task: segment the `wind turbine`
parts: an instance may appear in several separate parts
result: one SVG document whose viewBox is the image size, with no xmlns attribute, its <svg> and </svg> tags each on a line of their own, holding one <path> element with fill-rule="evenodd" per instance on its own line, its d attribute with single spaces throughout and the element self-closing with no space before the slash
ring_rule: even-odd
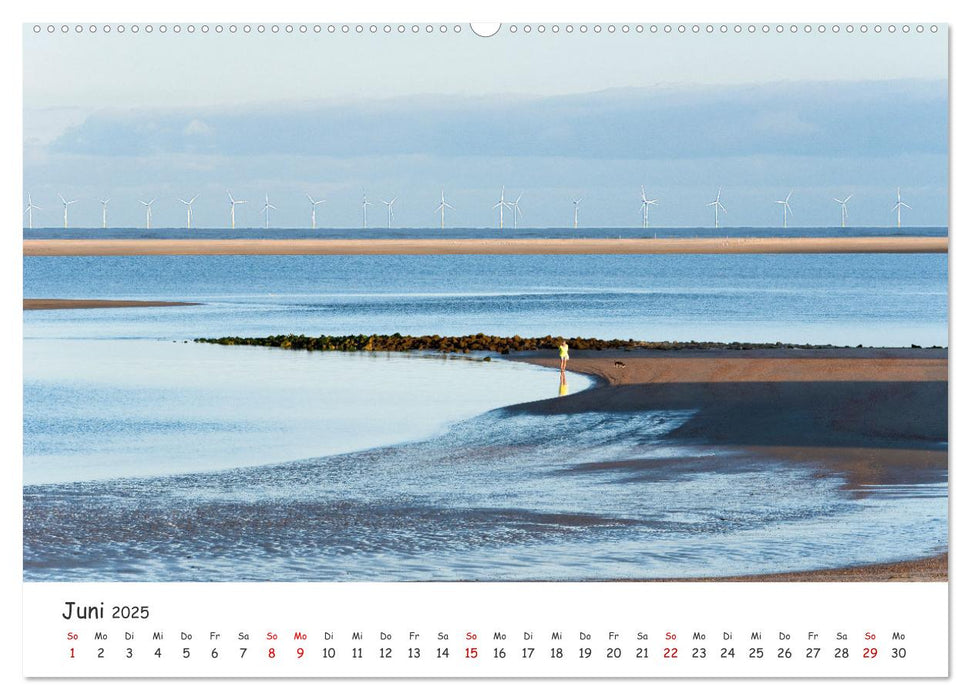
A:
<svg viewBox="0 0 971 700">
<path fill-rule="evenodd" d="M 382 202 L 387 208 L 388 219 L 388 223 L 387 228 L 390 229 L 394 215 L 393 214 L 393 206 L 397 199 L 397 196 L 395 196 L 389 201 L 382 200 Z"/>
<path fill-rule="evenodd" d="M 151 208 L 156 199 L 153 199 L 148 202 L 138 200 L 142 205 L 146 206 L 146 229 L 151 229 Z"/>
<path fill-rule="evenodd" d="M 445 227 L 445 212 L 446 208 L 454 210 L 454 207 L 446 202 L 444 194 L 444 190 L 442 190 L 441 195 L 441 201 L 439 207 L 435 208 L 435 212 L 441 212 L 441 228 L 444 229 Z"/>
<path fill-rule="evenodd" d="M 519 206 L 519 202 L 521 199 L 523 193 L 521 193 L 519 197 L 508 205 L 512 211 L 514 215 L 514 229 L 518 227 L 518 216 L 522 214 L 522 210 Z"/>
<path fill-rule="evenodd" d="M 32 203 L 31 195 L 28 192 L 27 201 L 27 206 L 24 211 L 27 215 L 28 221 L 28 229 L 32 229 L 32 211 L 35 209 L 40 210 L 42 208 Z"/>
<path fill-rule="evenodd" d="M 494 209 L 499 208 L 499 230 L 503 229 L 503 212 L 506 207 L 511 208 L 510 203 L 506 202 L 504 198 L 504 186 L 502 186 L 501 191 L 499 202 L 492 207 Z"/>
<path fill-rule="evenodd" d="M 789 202 L 792 192 L 791 189 L 785 200 L 776 200 L 775 203 L 782 205 L 783 209 L 783 227 L 787 229 L 787 216 L 792 213 L 792 211 Z"/>
<path fill-rule="evenodd" d="M 68 207 L 69 205 L 77 202 L 79 200 L 65 200 L 62 195 L 58 194 L 58 197 L 62 203 L 63 207 L 63 225 L 65 229 L 68 228 Z"/>
<path fill-rule="evenodd" d="M 841 208 L 841 227 L 846 227 L 847 212 L 847 208 L 846 204 L 853 195 L 851 193 L 842 200 L 834 197 L 834 201 L 840 204 Z"/>
<path fill-rule="evenodd" d="M 235 209 L 236 205 L 246 203 L 246 200 L 235 200 L 230 191 L 228 189 L 227 193 L 231 206 L 231 228 L 235 230 Z"/>
<path fill-rule="evenodd" d="M 718 228 L 718 215 L 719 209 L 726 213 L 728 212 L 721 203 L 720 200 L 721 188 L 719 188 L 715 200 L 706 205 L 714 207 L 715 221 L 715 228 Z"/>
<path fill-rule="evenodd" d="M 904 206 L 909 209 L 913 209 L 909 205 L 902 201 L 900 192 L 900 188 L 898 186 L 897 191 L 897 203 L 891 208 L 891 212 L 892 211 L 896 210 L 897 216 L 897 228 L 901 228 L 901 211 Z"/>
<path fill-rule="evenodd" d="M 576 229 L 578 228 L 579 216 L 581 198 L 576 199 L 572 200 L 574 207 L 574 217 L 573 228 Z"/>
<path fill-rule="evenodd" d="M 276 207 L 270 203 L 267 193 L 265 196 L 265 203 L 263 207 L 259 212 L 264 214 L 264 228 L 267 229 L 269 228 L 269 212 L 272 208 L 275 211 Z"/>
<path fill-rule="evenodd" d="M 363 196 L 362 204 L 363 218 L 363 228 L 366 229 L 367 227 L 367 207 L 373 206 L 373 203 L 369 202 L 367 198 L 366 191 Z"/>
<path fill-rule="evenodd" d="M 191 228 L 192 218 L 192 205 L 199 195 L 197 194 L 188 200 L 180 199 L 180 202 L 187 207 L 187 224 L 186 228 L 189 229 Z"/>
<path fill-rule="evenodd" d="M 106 197 L 105 199 L 99 200 L 102 206 L 103 211 L 102 222 L 103 225 L 102 228 L 105 229 L 107 228 L 107 205 L 111 199 Z"/>
<path fill-rule="evenodd" d="M 327 201 L 323 199 L 319 200 L 315 200 L 308 194 L 306 195 L 312 206 L 312 229 L 316 229 L 316 212 L 317 206 L 326 202 Z"/>
<path fill-rule="evenodd" d="M 642 228 L 649 228 L 649 207 L 652 205 L 658 205 L 658 200 L 654 199 L 648 199 L 646 195 L 644 186 L 642 184 L 641 189 L 641 205 L 640 209 L 642 214 Z"/>
</svg>

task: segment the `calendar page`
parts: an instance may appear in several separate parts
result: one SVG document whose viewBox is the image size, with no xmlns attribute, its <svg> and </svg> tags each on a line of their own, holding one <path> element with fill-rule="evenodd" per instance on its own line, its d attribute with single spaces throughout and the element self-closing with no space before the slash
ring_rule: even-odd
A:
<svg viewBox="0 0 971 700">
<path fill-rule="evenodd" d="M 22 26 L 23 118 L 23 676 L 44 678 L 939 678 L 948 676 L 949 27 L 934 22 L 404 22 L 246 21 L 128 22 L 83 14 L 72 21 L 29 21 Z"/>
</svg>

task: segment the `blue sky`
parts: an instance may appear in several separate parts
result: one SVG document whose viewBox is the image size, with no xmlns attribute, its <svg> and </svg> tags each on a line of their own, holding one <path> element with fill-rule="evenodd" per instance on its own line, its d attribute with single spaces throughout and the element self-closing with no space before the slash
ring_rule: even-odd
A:
<svg viewBox="0 0 971 700">
<path fill-rule="evenodd" d="M 425 35 L 304 35 L 274 36 L 128 35 L 37 36 L 26 30 L 24 63 L 25 188 L 44 209 L 35 213 L 35 226 L 60 225 L 57 193 L 81 200 L 71 209 L 71 225 L 100 225 L 100 199 L 109 195 L 112 226 L 144 225 L 144 210 L 137 200 L 157 198 L 152 221 L 156 227 L 183 225 L 184 209 L 177 199 L 200 194 L 194 209 L 196 226 L 228 226 L 227 188 L 248 203 L 237 209 L 238 225 L 260 225 L 258 210 L 265 193 L 275 203 L 274 226 L 309 226 L 308 193 L 328 201 L 317 213 L 320 226 L 358 227 L 363 191 L 375 202 L 397 196 L 396 224 L 410 227 L 433 226 L 441 188 L 455 207 L 450 226 L 492 226 L 500 186 L 521 199 L 525 226 L 570 226 L 573 197 L 582 196 L 582 226 L 637 226 L 640 185 L 661 202 L 651 215 L 657 226 L 710 226 L 712 211 L 704 206 L 722 186 L 723 226 L 777 226 L 782 216 L 776 201 L 793 189 L 791 226 L 838 224 L 840 207 L 831 199 L 851 193 L 850 224 L 888 226 L 897 185 L 913 208 L 904 223 L 945 226 L 947 219 L 947 41 L 944 33 L 917 35 L 643 35 L 509 34 L 482 40 L 469 32 Z M 379 204 L 368 213 L 373 225 L 383 219 Z"/>
</svg>

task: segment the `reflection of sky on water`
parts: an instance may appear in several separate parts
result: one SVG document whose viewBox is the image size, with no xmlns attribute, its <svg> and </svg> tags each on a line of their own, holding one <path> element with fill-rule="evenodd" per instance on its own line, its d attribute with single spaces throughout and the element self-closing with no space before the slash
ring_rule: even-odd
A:
<svg viewBox="0 0 971 700">
<path fill-rule="evenodd" d="M 837 474 L 734 450 L 671 445 L 663 437 L 687 418 L 691 412 L 597 413 L 543 416 L 501 409 L 458 423 L 430 440 L 273 466 L 143 480 L 124 480 L 27 488 L 25 496 L 25 575 L 28 580 L 459 580 L 586 579 L 730 575 L 799 570 L 906 559 L 939 552 L 947 543 L 946 472 L 926 472 L 927 482 L 859 498 Z"/>
<path fill-rule="evenodd" d="M 205 306 L 165 308 L 26 312 L 25 337 L 127 337 L 180 339 L 218 335 L 405 333 L 410 334 L 492 334 L 534 336 L 557 335 L 664 340 L 799 342 L 852 345 L 947 345 L 947 255 L 687 255 L 679 256 L 197 256 L 94 258 L 25 258 L 24 295 L 30 297 L 110 298 L 203 301 Z"/>
<path fill-rule="evenodd" d="M 518 363 L 393 354 L 306 353 L 262 348 L 228 347 L 141 340 L 26 340 L 25 345 L 25 483 L 163 474 L 272 463 L 371 447 L 430 436 L 450 422 L 505 405 L 555 396 L 556 372 Z M 577 374 L 572 380 L 577 387 L 589 386 L 590 380 Z"/>
<path fill-rule="evenodd" d="M 687 416 L 679 412 L 530 416 L 497 407 L 584 390 L 590 379 L 519 364 L 410 356 L 315 353 L 183 343 L 197 336 L 346 333 L 577 335 L 661 340 L 777 341 L 880 345 L 947 343 L 947 256 L 779 256 L 264 257 L 34 258 L 25 260 L 25 296 L 207 301 L 194 307 L 25 312 L 25 578 L 32 580 L 346 580 L 596 578 L 746 574 L 899 560 L 933 553 L 947 546 L 945 473 L 906 487 L 851 490 L 833 473 L 730 452 L 671 445 L 664 436 Z"/>
</svg>

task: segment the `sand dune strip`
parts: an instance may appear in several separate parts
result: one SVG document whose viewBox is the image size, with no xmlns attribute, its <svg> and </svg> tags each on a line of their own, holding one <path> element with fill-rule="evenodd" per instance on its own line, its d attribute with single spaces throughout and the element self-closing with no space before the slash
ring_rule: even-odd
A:
<svg viewBox="0 0 971 700">
<path fill-rule="evenodd" d="M 152 255 L 573 255 L 584 254 L 706 254 L 849 253 L 948 253 L 948 237 L 887 237 L 825 238 L 699 238 L 665 239 L 385 239 L 359 240 L 315 239 L 164 239 L 150 240 L 46 239 L 24 240 L 23 256 L 119 256 Z"/>
<path fill-rule="evenodd" d="M 49 310 L 72 309 L 120 308 L 129 307 L 159 307 L 192 306 L 199 304 L 192 302 L 117 300 L 85 299 L 60 299 L 32 298 L 23 300 L 23 310 Z"/>
</svg>

